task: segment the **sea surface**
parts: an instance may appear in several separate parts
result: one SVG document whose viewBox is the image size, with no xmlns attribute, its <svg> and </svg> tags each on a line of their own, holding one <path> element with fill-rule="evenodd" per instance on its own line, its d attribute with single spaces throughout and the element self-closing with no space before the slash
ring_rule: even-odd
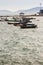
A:
<svg viewBox="0 0 43 65">
<path fill-rule="evenodd" d="M 13 25 L 8 25 L 7 22 L 0 22 L 0 65 L 43 65 L 43 17 L 34 17 L 37 19 L 33 20 L 32 20 L 36 25 L 37 23 L 37 28 L 33 29 L 35 28 L 31 29 L 33 28 L 29 29 L 21 29 L 21 28 L 17 26 L 17 27 Z"/>
</svg>

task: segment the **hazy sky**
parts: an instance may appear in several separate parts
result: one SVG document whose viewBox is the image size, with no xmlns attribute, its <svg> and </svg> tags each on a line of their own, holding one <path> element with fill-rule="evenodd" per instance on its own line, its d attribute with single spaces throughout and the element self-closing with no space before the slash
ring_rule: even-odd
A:
<svg viewBox="0 0 43 65">
<path fill-rule="evenodd" d="M 40 6 L 40 4 L 41 2 L 43 7 L 43 0 L 0 0 L 0 10 L 6 9 L 7 10 L 15 11 L 23 9 L 30 9 L 31 8 Z"/>
</svg>

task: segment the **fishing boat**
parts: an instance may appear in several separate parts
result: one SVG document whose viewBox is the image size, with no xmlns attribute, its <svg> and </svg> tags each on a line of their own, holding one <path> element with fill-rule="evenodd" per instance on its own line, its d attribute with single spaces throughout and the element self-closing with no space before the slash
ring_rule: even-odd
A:
<svg viewBox="0 0 43 65">
<path fill-rule="evenodd" d="M 10 21 L 6 22 L 9 24 L 14 24 L 14 22 Z"/>
<path fill-rule="evenodd" d="M 15 26 L 19 26 L 20 24 L 20 22 L 14 22 L 13 26 L 14 25 Z"/>
<path fill-rule="evenodd" d="M 19 25 L 23 24 L 27 22 L 21 21 L 19 22 L 14 22 L 14 24 L 12 25 L 17 26 L 21 26 Z M 31 22 L 30 20 L 29 22 Z"/>
<path fill-rule="evenodd" d="M 27 24 L 23 25 L 24 24 L 20 25 L 20 28 L 36 28 L 38 26 L 32 23 L 31 24 Z"/>
</svg>

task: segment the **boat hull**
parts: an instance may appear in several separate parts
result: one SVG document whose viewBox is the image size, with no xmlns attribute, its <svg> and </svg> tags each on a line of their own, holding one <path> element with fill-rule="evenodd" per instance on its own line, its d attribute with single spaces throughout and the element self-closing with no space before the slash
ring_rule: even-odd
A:
<svg viewBox="0 0 43 65">
<path fill-rule="evenodd" d="M 26 24 L 26 26 L 23 25 L 19 27 L 23 28 L 36 28 L 38 26 L 34 24 Z"/>
<path fill-rule="evenodd" d="M 20 24 L 20 22 L 14 22 L 13 26 L 14 25 L 15 26 L 19 26 Z"/>
</svg>

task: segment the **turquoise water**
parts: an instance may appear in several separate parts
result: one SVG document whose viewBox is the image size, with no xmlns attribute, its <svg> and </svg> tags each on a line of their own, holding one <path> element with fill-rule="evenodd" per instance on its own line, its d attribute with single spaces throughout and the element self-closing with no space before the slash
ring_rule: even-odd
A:
<svg viewBox="0 0 43 65">
<path fill-rule="evenodd" d="M 5 22 L 0 22 L 0 65 L 43 65 L 43 17 L 38 18 L 40 17 L 38 17 L 35 21 L 37 21 L 38 28 L 34 29 L 20 29 L 20 27 L 12 26 L 14 25 L 9 25 Z M 40 19 L 40 21 L 37 20 Z"/>
</svg>

